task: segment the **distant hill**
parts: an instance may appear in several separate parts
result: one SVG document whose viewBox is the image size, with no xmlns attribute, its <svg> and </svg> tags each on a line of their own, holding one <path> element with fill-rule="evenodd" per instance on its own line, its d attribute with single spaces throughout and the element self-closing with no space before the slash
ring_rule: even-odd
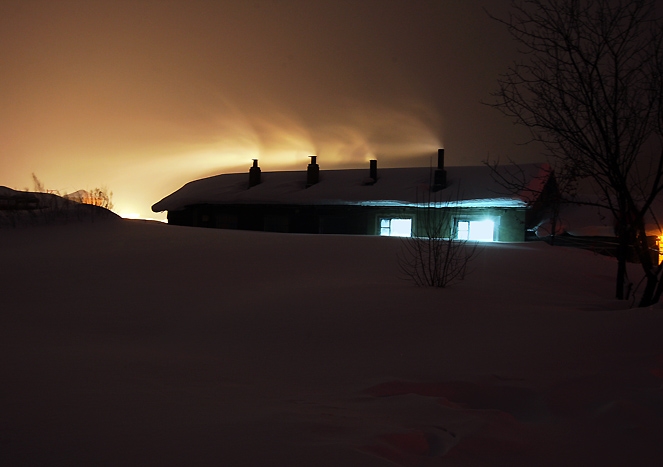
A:
<svg viewBox="0 0 663 467">
<path fill-rule="evenodd" d="M 104 219 L 120 219 L 120 217 L 111 211 L 102 207 L 84 203 L 85 198 L 80 196 L 84 190 L 75 193 L 73 199 L 71 195 L 64 197 L 55 194 L 14 190 L 0 185 L 0 227 L 12 227 L 86 221 L 91 222 Z"/>
</svg>

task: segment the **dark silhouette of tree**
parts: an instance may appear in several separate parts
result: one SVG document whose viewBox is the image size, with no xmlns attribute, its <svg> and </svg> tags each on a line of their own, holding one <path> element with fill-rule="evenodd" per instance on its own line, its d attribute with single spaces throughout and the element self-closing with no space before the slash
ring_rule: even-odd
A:
<svg viewBox="0 0 663 467">
<path fill-rule="evenodd" d="M 592 185 L 598 195 L 592 203 L 613 213 L 618 244 L 617 255 L 616 298 L 625 299 L 626 261 L 631 245 L 647 277 L 639 305 L 647 306 L 658 301 L 663 290 L 659 262 L 653 260 L 646 234 L 645 221 L 654 201 L 663 190 L 663 150 L 660 143 L 663 130 L 663 24 L 655 15 L 655 3 L 650 0 L 513 0 L 511 14 L 505 19 L 493 18 L 505 25 L 518 46 L 521 57 L 499 79 L 492 105 L 531 131 L 532 140 L 541 142 L 555 166 Z"/>
<path fill-rule="evenodd" d="M 46 193 L 47 191 L 45 188 L 44 183 L 37 177 L 35 173 L 31 174 L 33 181 L 34 192 Z"/>
<path fill-rule="evenodd" d="M 424 286 L 444 288 L 456 281 L 464 280 L 468 270 L 468 264 L 479 254 L 478 243 L 455 238 L 456 234 L 454 226 L 454 221 L 460 212 L 458 206 L 459 190 L 452 199 L 442 199 L 439 193 L 432 193 L 427 186 L 417 198 L 423 202 L 421 207 L 417 210 L 416 223 L 416 236 L 402 239 L 401 251 L 398 257 L 398 263 L 401 274 L 407 279 L 411 280 L 418 286 Z M 448 207 L 438 207 L 441 203 Z"/>
</svg>

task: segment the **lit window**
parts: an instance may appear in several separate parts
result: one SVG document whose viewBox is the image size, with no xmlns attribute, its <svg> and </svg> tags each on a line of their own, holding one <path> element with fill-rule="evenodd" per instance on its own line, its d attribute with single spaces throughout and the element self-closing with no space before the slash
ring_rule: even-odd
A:
<svg viewBox="0 0 663 467">
<path fill-rule="evenodd" d="M 394 218 L 382 218 L 380 221 L 380 236 L 410 237 L 412 233 L 412 219 Z"/>
<path fill-rule="evenodd" d="M 467 221 L 459 221 L 457 227 L 457 239 L 462 240 L 467 240 L 469 239 L 470 223 Z"/>
<path fill-rule="evenodd" d="M 474 221 L 458 221 L 457 226 L 457 234 L 456 238 L 460 240 L 490 241 L 494 241 L 494 221 L 487 219 L 488 220 Z"/>
</svg>

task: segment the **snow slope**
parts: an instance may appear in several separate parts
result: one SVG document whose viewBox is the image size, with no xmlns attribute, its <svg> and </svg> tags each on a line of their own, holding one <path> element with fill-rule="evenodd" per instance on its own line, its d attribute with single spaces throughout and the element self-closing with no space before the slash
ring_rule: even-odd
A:
<svg viewBox="0 0 663 467">
<path fill-rule="evenodd" d="M 0 228 L 23 226 L 31 226 L 55 224 L 77 223 L 82 221 L 91 222 L 98 220 L 119 219 L 119 217 L 110 210 L 97 206 L 82 203 L 81 198 L 82 190 L 71 195 L 63 197 L 52 193 L 17 191 L 0 185 Z M 31 209 L 11 209 L 15 204 L 15 199 L 32 200 Z"/>
<path fill-rule="evenodd" d="M 612 259 L 539 243 L 486 245 L 466 281 L 442 290 L 417 288 L 398 276 L 399 238 L 280 234 L 186 228 L 141 221 L 116 220 L 0 229 L 0 353 L 2 412 L 0 419 L 0 465 L 441 466 L 661 465 L 663 425 L 663 312 L 660 308 L 628 310 L 626 304 L 611 300 L 615 265 Z"/>
</svg>

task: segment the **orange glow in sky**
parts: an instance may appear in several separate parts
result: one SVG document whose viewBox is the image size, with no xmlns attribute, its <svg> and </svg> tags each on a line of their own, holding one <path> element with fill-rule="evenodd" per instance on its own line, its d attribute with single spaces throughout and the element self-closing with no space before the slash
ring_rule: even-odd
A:
<svg viewBox="0 0 663 467">
<path fill-rule="evenodd" d="M 368 159 L 377 158 L 381 167 L 428 165 L 438 146 L 446 147 L 448 165 L 476 164 L 490 156 L 503 155 L 519 160 L 540 160 L 534 148 L 514 145 L 528 138 L 496 111 L 481 104 L 495 87 L 496 76 L 513 60 L 514 49 L 503 29 L 488 18 L 483 7 L 502 15 L 508 3 L 496 7 L 492 1 L 470 0 L 464 2 L 368 0 L 280 0 L 257 0 L 244 2 L 115 0 L 3 0 L 0 4 L 0 150 L 0 185 L 18 189 L 32 188 L 32 172 L 50 189 L 68 192 L 105 186 L 114 193 L 115 212 L 155 218 L 149 207 L 190 180 L 225 172 L 247 171 L 255 157 L 263 170 L 305 169 L 310 154 L 317 154 L 321 169 L 364 167 Z"/>
</svg>

